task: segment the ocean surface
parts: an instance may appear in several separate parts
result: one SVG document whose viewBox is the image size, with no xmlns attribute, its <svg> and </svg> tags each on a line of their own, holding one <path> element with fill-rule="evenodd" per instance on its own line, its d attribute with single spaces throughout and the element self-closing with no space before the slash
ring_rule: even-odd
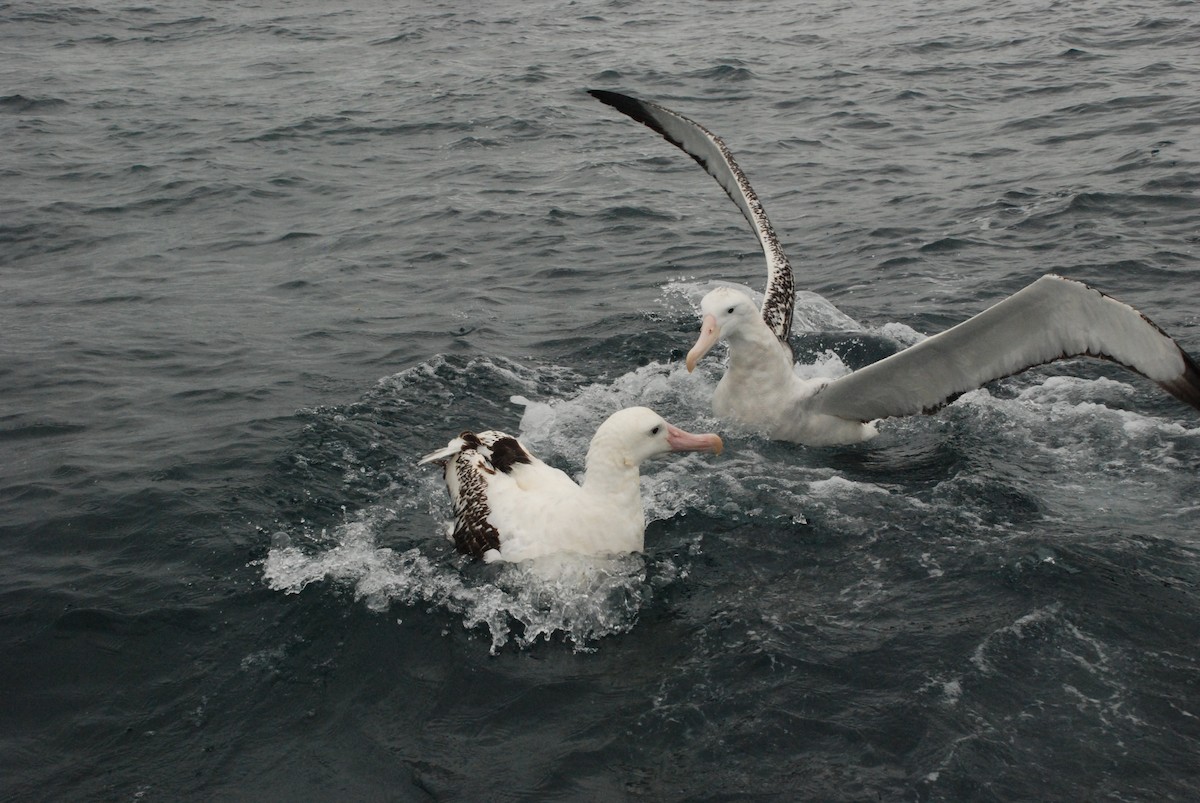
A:
<svg viewBox="0 0 1200 803">
<path fill-rule="evenodd" d="M 751 178 L 797 270 L 796 370 L 830 377 L 869 363 L 970 316 L 1050 271 L 1084 280 L 1139 308 L 1195 355 L 1200 352 L 1200 10 L 1194 1 L 703 2 L 345 3 L 232 1 L 67 3 L 0 1 L 0 798 L 7 800 L 684 800 L 1193 801 L 1200 786 L 1200 415 L 1134 374 L 1098 361 L 1061 362 L 973 391 L 935 415 L 887 421 L 871 443 L 806 449 L 730 428 L 709 411 L 723 351 L 689 375 L 680 362 L 698 332 L 697 300 L 717 280 L 763 290 L 765 263 L 749 227 L 718 186 L 680 151 L 585 93 L 599 87 L 659 101 L 720 133 Z M 648 463 L 642 477 L 649 522 L 645 554 L 537 565 L 484 565 L 457 557 L 445 537 L 451 509 L 438 471 L 414 462 L 465 428 L 505 428 L 552 464 L 577 474 L 593 429 L 616 408 L 647 404 L 682 428 L 724 433 L 726 453 Z"/>
</svg>

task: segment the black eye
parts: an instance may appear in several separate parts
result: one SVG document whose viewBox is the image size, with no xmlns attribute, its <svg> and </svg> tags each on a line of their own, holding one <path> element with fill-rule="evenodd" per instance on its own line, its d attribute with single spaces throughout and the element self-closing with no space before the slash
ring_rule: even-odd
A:
<svg viewBox="0 0 1200 803">
<path fill-rule="evenodd" d="M 727 310 L 727 314 L 733 314 L 735 310 L 735 307 L 731 307 Z"/>
<path fill-rule="evenodd" d="M 657 435 L 660 431 L 661 427 L 657 425 L 651 429 L 650 434 L 653 435 Z"/>
</svg>

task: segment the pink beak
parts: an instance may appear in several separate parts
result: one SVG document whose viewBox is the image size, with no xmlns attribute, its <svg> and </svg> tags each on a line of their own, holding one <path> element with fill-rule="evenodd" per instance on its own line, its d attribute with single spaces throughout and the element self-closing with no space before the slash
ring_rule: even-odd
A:
<svg viewBox="0 0 1200 803">
<path fill-rule="evenodd" d="M 723 442 L 719 436 L 711 433 L 701 434 L 692 434 L 667 423 L 667 443 L 673 451 L 710 451 L 718 456 L 723 450 Z"/>
<path fill-rule="evenodd" d="M 720 334 L 720 329 L 713 314 L 707 314 L 703 316 L 700 334 L 695 344 L 686 356 L 686 366 L 689 373 L 693 371 L 697 362 L 708 353 L 718 341 Z"/>
</svg>

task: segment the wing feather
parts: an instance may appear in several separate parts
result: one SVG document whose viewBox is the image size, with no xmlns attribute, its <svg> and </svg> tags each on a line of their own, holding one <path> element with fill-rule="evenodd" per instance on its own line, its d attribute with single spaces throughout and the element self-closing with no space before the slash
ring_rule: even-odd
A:
<svg viewBox="0 0 1200 803">
<path fill-rule="evenodd" d="M 762 309 L 762 318 L 791 353 L 789 340 L 794 304 L 794 280 L 792 268 L 760 201 L 723 140 L 698 123 L 663 106 L 606 90 L 588 90 L 592 96 L 652 129 L 693 158 L 713 177 L 740 209 L 757 236 L 766 258 L 768 274 Z"/>
<path fill-rule="evenodd" d="M 813 411 L 864 422 L 882 418 L 934 411 L 962 394 L 987 383 L 1062 358 L 1088 356 L 1112 360 L 1151 379 L 1181 400 L 1200 410 L 1200 368 L 1164 331 L 1135 309 L 1083 283 L 1050 274 L 955 327 L 826 385 L 810 402 Z"/>
<path fill-rule="evenodd" d="M 418 465 L 433 462 L 441 462 L 454 513 L 454 527 L 451 537 L 458 551 L 476 557 L 482 557 L 491 550 L 499 550 L 501 542 L 500 532 L 491 521 L 492 506 L 489 498 L 497 483 L 516 483 L 508 476 L 516 467 L 536 459 L 516 439 L 500 431 L 471 432 L 464 431 L 444 448 L 425 455 L 418 461 Z"/>
<path fill-rule="evenodd" d="M 451 537 L 458 552 L 481 558 L 490 550 L 499 550 L 501 545 L 500 532 L 489 520 L 491 512 L 488 496 L 489 485 L 496 473 L 485 456 L 472 448 L 462 452 L 445 466 L 447 485 L 450 491 L 454 512 L 454 528 Z"/>
</svg>

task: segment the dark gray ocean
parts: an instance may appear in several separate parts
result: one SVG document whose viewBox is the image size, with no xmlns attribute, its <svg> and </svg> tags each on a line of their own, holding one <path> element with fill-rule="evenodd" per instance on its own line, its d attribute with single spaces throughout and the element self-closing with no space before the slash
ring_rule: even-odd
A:
<svg viewBox="0 0 1200 803">
<path fill-rule="evenodd" d="M 969 393 L 935 415 L 884 422 L 877 440 L 846 448 L 804 448 L 729 429 L 709 411 L 723 350 L 689 376 L 680 361 L 698 332 L 697 300 L 717 280 L 762 290 L 766 267 L 750 228 L 714 181 L 664 140 L 585 94 L 593 87 L 660 101 L 724 137 L 760 196 L 795 266 L 799 295 L 793 344 L 803 373 L 835 376 L 959 322 L 1051 271 L 1086 281 L 1141 309 L 1195 355 L 1200 353 L 1200 7 L 1191 0 L 978 1 L 400 3 L 231 0 L 0 5 L 0 799 L 19 801 L 1195 800 L 1200 783 L 1200 415 L 1141 378 L 1106 362 L 1059 362 Z M 616 408 L 647 404 L 683 428 L 724 433 L 726 454 L 655 461 L 642 473 L 648 518 L 645 554 L 583 561 L 555 572 L 460 559 L 445 537 L 451 510 L 438 470 L 413 464 L 464 428 L 506 428 L 553 465 L 579 473 L 591 431 Z"/>
</svg>

